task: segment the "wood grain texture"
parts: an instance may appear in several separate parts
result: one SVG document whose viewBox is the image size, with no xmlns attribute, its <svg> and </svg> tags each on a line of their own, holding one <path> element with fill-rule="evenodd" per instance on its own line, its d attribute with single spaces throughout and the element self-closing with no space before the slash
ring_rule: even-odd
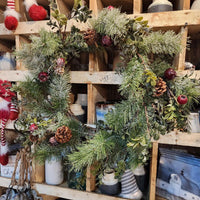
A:
<svg viewBox="0 0 200 200">
<path fill-rule="evenodd" d="M 149 199 L 151 200 L 155 200 L 156 192 L 156 183 L 157 167 L 158 151 L 158 144 L 157 142 L 153 142 L 152 151 L 151 165 L 150 174 L 150 195 Z"/>
</svg>

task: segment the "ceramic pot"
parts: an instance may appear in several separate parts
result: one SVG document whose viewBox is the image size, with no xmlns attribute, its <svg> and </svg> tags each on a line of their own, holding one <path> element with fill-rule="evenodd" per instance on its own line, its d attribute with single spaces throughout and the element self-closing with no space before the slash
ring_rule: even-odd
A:
<svg viewBox="0 0 200 200">
<path fill-rule="evenodd" d="M 71 107 L 70 108 L 72 112 L 78 119 L 80 121 L 83 123 L 84 123 L 84 110 L 83 110 L 81 105 L 79 104 L 73 104 L 69 106 Z"/>
<path fill-rule="evenodd" d="M 172 11 L 173 9 L 173 7 L 172 3 L 167 0 L 154 0 L 152 4 L 150 4 L 149 8 L 148 6 L 148 11 L 149 13 L 158 12 Z"/>
<path fill-rule="evenodd" d="M 196 10 L 200 9 L 200 0 L 195 0 L 192 5 L 191 8 L 191 10 Z"/>
<path fill-rule="evenodd" d="M 53 156 L 49 159 L 45 160 L 45 181 L 47 184 L 54 185 L 58 185 L 62 183 L 64 179 L 64 176 L 62 163 L 62 159 L 55 156 Z"/>
<path fill-rule="evenodd" d="M 147 192 L 146 191 L 148 187 L 148 178 L 147 178 L 145 170 L 143 165 L 139 165 L 138 167 L 133 170 L 133 173 L 135 177 L 138 187 L 141 191 L 143 194 Z"/>
<path fill-rule="evenodd" d="M 135 177 L 132 171 L 128 169 L 128 170 L 125 171 L 121 178 L 121 192 L 120 197 L 131 199 L 139 200 L 141 199 L 143 195 L 139 188 L 138 187 Z"/>
<path fill-rule="evenodd" d="M 115 174 L 114 170 L 109 171 L 105 172 L 103 178 L 102 177 L 102 182 L 103 184 L 99 186 L 99 188 L 101 192 L 101 193 L 109 195 L 116 195 L 120 193 L 120 185 L 117 178 L 116 180 L 115 178 Z"/>
</svg>

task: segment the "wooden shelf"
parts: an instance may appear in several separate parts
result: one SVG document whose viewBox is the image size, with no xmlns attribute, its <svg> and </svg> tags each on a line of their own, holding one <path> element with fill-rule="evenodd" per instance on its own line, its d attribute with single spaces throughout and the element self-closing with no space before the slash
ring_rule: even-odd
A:
<svg viewBox="0 0 200 200">
<path fill-rule="evenodd" d="M 152 140 L 152 142 L 156 142 L 160 144 L 165 144 L 176 145 L 185 146 L 200 147 L 200 133 L 190 133 L 174 131 L 174 132 L 169 133 L 165 135 L 160 135 L 160 139 L 156 141 L 157 140 Z"/>
<path fill-rule="evenodd" d="M 64 187 L 57 186 L 44 184 L 38 183 L 33 183 L 33 188 L 40 194 L 44 194 L 57 197 L 70 199 L 77 200 L 90 200 L 88 199 L 97 200 L 121 200 L 125 198 L 123 198 L 115 197 L 101 194 L 83 191 L 81 191 Z M 10 185 L 11 179 L 9 178 L 0 177 L 0 187 L 7 187 Z"/>
<path fill-rule="evenodd" d="M 115 72 L 114 71 L 98 72 L 79 71 L 72 71 L 70 72 L 71 78 L 71 83 L 84 84 L 107 84 L 116 85 L 121 83 L 122 81 L 122 77 Z M 29 72 L 28 71 L 14 70 L 12 71 L 0 71 L 0 79 L 17 82 L 19 81 L 23 81 L 28 74 L 29 76 Z"/>
</svg>

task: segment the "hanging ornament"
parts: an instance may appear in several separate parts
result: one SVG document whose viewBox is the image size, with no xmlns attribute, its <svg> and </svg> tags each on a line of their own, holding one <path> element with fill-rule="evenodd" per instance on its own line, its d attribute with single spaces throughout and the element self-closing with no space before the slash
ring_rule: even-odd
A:
<svg viewBox="0 0 200 200">
<path fill-rule="evenodd" d="M 15 11 L 15 0 L 7 0 L 7 7 L 5 12 L 4 13 L 4 23 L 5 27 L 9 30 L 14 30 L 16 29 L 18 25 L 19 17 L 20 16 L 18 12 Z"/>
<path fill-rule="evenodd" d="M 102 43 L 103 45 L 108 47 L 112 45 L 112 41 L 110 37 L 106 35 L 102 37 Z"/>
<path fill-rule="evenodd" d="M 59 127 L 56 132 L 55 137 L 56 141 L 60 143 L 65 143 L 69 141 L 70 141 L 70 140 L 72 136 L 71 130 L 67 127 L 65 126 L 61 126 L 63 127 Z"/>
<path fill-rule="evenodd" d="M 10 113 L 9 118 L 11 120 L 16 120 L 18 117 L 19 113 L 18 109 L 15 104 L 11 103 L 10 109 Z"/>
<path fill-rule="evenodd" d="M 85 42 L 89 45 L 87 46 L 91 46 L 94 45 L 97 39 L 96 32 L 94 29 L 86 29 L 88 30 L 84 32 L 84 38 Z"/>
<path fill-rule="evenodd" d="M 49 143 L 53 146 L 56 146 L 58 143 L 55 138 L 55 136 L 54 136 L 49 139 Z"/>
<path fill-rule="evenodd" d="M 172 68 L 168 68 L 164 73 L 165 78 L 169 80 L 173 80 L 176 76 L 176 71 Z"/>
<path fill-rule="evenodd" d="M 10 90 L 12 85 L 11 84 L 9 81 L 4 81 L 0 80 L 0 111 L 1 129 L 1 144 L 0 159 L 0 163 L 3 165 L 7 165 L 8 161 L 8 148 L 5 136 L 5 130 L 6 124 L 9 119 L 14 120 L 17 118 L 17 115 L 15 115 L 11 112 L 16 112 L 18 111 L 13 108 L 14 106 L 15 105 L 11 103 L 12 98 L 16 96 L 16 94 Z"/>
<path fill-rule="evenodd" d="M 49 76 L 47 72 L 40 72 L 38 75 L 38 80 L 39 78 L 40 82 L 46 82 L 49 78 Z"/>
<path fill-rule="evenodd" d="M 56 60 L 57 66 L 61 67 L 65 66 L 65 59 L 63 58 L 59 58 Z"/>
<path fill-rule="evenodd" d="M 159 78 L 156 83 L 154 96 L 158 97 L 162 95 L 166 92 L 167 86 L 166 87 L 166 82 L 162 80 L 164 79 L 160 78 Z"/>
<path fill-rule="evenodd" d="M 110 5 L 111 6 L 109 6 L 106 8 L 110 10 L 114 9 L 114 7 Z"/>
<path fill-rule="evenodd" d="M 187 103 L 188 99 L 186 95 L 179 95 L 177 99 L 178 103 L 182 105 Z"/>
<path fill-rule="evenodd" d="M 38 129 L 38 126 L 37 125 L 33 123 L 34 124 L 31 124 L 29 128 L 30 132 L 33 132 Z"/>
<path fill-rule="evenodd" d="M 31 19 L 35 21 L 44 20 L 47 16 L 47 12 L 43 7 L 38 5 L 36 1 L 37 0 L 25 0 L 24 2 L 26 9 L 26 10 L 28 13 Z"/>
</svg>

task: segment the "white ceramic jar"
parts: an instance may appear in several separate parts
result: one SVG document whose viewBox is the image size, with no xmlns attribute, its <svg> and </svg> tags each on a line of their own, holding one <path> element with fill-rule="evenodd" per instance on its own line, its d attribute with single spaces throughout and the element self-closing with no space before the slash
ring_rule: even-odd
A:
<svg viewBox="0 0 200 200">
<path fill-rule="evenodd" d="M 64 179 L 63 167 L 62 163 L 62 159 L 55 156 L 53 156 L 49 159 L 45 160 L 45 181 L 47 184 L 54 185 L 58 185 L 62 183 Z"/>
<path fill-rule="evenodd" d="M 200 0 L 195 0 L 192 5 L 191 8 L 191 10 L 196 10 L 200 9 Z"/>
<path fill-rule="evenodd" d="M 159 12 L 172 11 L 173 9 L 173 5 L 170 1 L 166 0 L 153 0 L 153 3 L 149 5 L 151 6 L 148 7 L 148 12 L 151 13 L 155 12 Z"/>
<path fill-rule="evenodd" d="M 190 113 L 189 117 L 188 117 L 190 129 L 191 134 L 192 133 L 200 133 L 200 126 L 199 117 L 199 113 Z"/>
</svg>

